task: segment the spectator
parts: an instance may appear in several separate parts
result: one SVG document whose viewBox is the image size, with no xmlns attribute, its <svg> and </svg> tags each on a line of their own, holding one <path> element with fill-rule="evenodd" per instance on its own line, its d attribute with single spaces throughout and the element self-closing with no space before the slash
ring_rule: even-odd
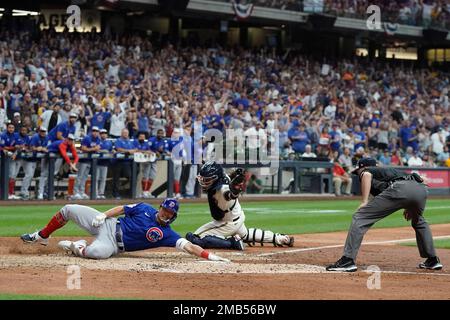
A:
<svg viewBox="0 0 450 320">
<path fill-rule="evenodd" d="M 127 129 L 123 129 L 120 138 L 116 140 L 114 147 L 117 153 L 123 154 L 127 158 L 121 159 L 117 159 L 113 162 L 112 171 L 113 176 L 112 187 L 112 191 L 114 199 L 120 199 L 120 178 L 125 178 L 129 181 L 131 177 L 131 160 L 127 156 L 134 154 L 137 150 L 135 148 L 133 141 L 129 139 L 129 132 Z"/>
<path fill-rule="evenodd" d="M 139 110 L 139 114 L 137 120 L 138 124 L 138 128 L 139 134 L 144 133 L 146 140 L 149 136 L 150 129 L 149 126 L 149 120 L 146 111 L 147 110 L 143 107 L 142 106 Z"/>
<path fill-rule="evenodd" d="M 126 115 L 126 114 L 123 108 L 118 104 L 116 104 L 112 113 L 110 123 L 110 128 L 109 132 L 111 137 L 115 139 L 119 138 L 121 134 L 123 129 L 125 129 Z"/>
<path fill-rule="evenodd" d="M 42 121 L 41 127 L 46 128 L 47 132 L 51 131 L 51 130 L 62 122 L 62 118 L 60 114 L 61 107 L 61 103 L 56 103 L 55 105 L 48 110 L 46 110 L 42 113 L 40 117 Z"/>
<path fill-rule="evenodd" d="M 437 160 L 439 165 L 441 166 L 445 166 L 445 162 L 450 158 L 449 148 L 446 145 L 443 149 L 443 152 L 439 153 L 436 159 Z"/>
<path fill-rule="evenodd" d="M 247 184 L 247 188 L 246 189 L 247 193 L 252 194 L 258 194 L 263 193 L 264 188 L 260 179 L 255 176 L 257 175 L 252 174 Z"/>
<path fill-rule="evenodd" d="M 251 161 L 257 161 L 255 160 L 262 161 L 261 157 L 263 150 L 267 150 L 267 134 L 262 127 L 262 123 L 259 121 L 257 121 L 254 127 L 251 127 L 243 132 L 247 142 L 248 154 L 247 160 L 248 159 Z"/>
<path fill-rule="evenodd" d="M 358 125 L 355 126 L 354 134 L 353 132 L 355 139 L 355 150 L 357 150 L 362 147 L 364 150 L 366 147 L 366 135 L 362 130 L 361 132 L 361 127 Z"/>
<path fill-rule="evenodd" d="M 61 158 L 56 158 L 54 170 L 53 175 L 57 175 L 63 163 L 63 160 L 68 164 L 71 172 L 77 172 L 76 164 L 78 163 L 79 158 L 74 144 L 75 136 L 70 132 L 65 139 L 61 140 L 56 140 L 50 143 L 47 148 L 48 152 L 60 154 Z M 48 160 L 44 157 L 41 162 L 41 173 L 39 181 L 39 190 L 37 200 L 44 200 L 44 192 L 47 186 L 47 182 L 49 173 L 48 166 Z M 67 153 L 69 150 L 72 155 L 73 160 L 70 159 Z M 53 200 L 53 195 L 48 194 L 49 198 Z"/>
<path fill-rule="evenodd" d="M 337 123 L 333 123 L 332 128 L 332 129 L 329 133 L 331 142 L 330 145 L 331 150 L 334 151 L 340 151 L 341 149 L 341 142 L 342 138 L 341 131 Z"/>
<path fill-rule="evenodd" d="M 111 163 L 111 159 L 99 159 L 97 164 L 97 181 L 94 182 L 97 189 L 97 199 L 105 199 L 105 193 L 106 181 L 108 172 L 108 168 Z M 99 153 L 106 154 L 112 154 L 114 153 L 112 141 L 108 139 L 107 129 L 100 129 L 100 148 Z"/>
<path fill-rule="evenodd" d="M 338 160 L 340 165 L 348 172 L 350 172 L 351 171 L 353 167 L 352 162 L 351 152 L 350 148 L 346 147 L 345 149 L 344 147 L 343 153 L 339 156 Z"/>
<path fill-rule="evenodd" d="M 75 134 L 75 123 L 77 119 L 77 115 L 73 113 L 70 116 L 69 121 L 63 122 L 58 125 L 52 129 L 49 133 L 49 138 L 50 142 L 53 142 L 58 140 L 62 140 L 68 137 L 69 134 Z"/>
<path fill-rule="evenodd" d="M 336 196 L 341 196 L 341 188 L 344 184 L 345 188 L 344 195 L 351 195 L 352 182 L 352 178 L 350 176 L 342 167 L 339 163 L 337 159 L 334 159 L 333 176 L 333 182 Z"/>
<path fill-rule="evenodd" d="M 403 166 L 402 156 L 401 155 L 400 150 L 395 150 L 392 152 L 391 161 L 391 165 L 394 166 Z"/>
<path fill-rule="evenodd" d="M 437 166 L 434 159 L 428 154 L 424 154 L 423 159 L 423 166 L 429 168 L 433 168 L 437 167 Z"/>
<path fill-rule="evenodd" d="M 387 125 L 383 122 L 384 123 L 380 123 L 379 130 L 377 136 L 377 146 L 379 150 L 384 151 L 388 149 L 389 141 L 389 133 Z"/>
<path fill-rule="evenodd" d="M 446 136 L 444 128 L 440 127 L 436 132 L 431 135 L 432 147 L 432 152 L 436 155 L 438 155 L 443 152 L 444 148 L 444 145 L 446 140 Z"/>
<path fill-rule="evenodd" d="M 305 152 L 306 145 L 310 144 L 310 140 L 306 131 L 305 130 L 305 125 L 303 124 L 296 123 L 292 126 L 294 127 L 288 131 L 288 137 L 290 140 L 292 148 L 296 154 L 301 154 Z"/>
<path fill-rule="evenodd" d="M 382 166 L 390 166 L 392 160 L 390 154 L 389 156 L 389 151 L 386 149 L 382 155 L 381 154 L 378 160 L 379 162 Z"/>
<path fill-rule="evenodd" d="M 151 161 L 139 163 L 139 167 L 141 178 L 141 193 L 140 198 L 151 198 L 150 190 L 153 180 L 156 175 L 156 164 L 152 164 L 156 161 L 156 157 Z M 146 138 L 146 132 L 139 132 L 138 137 L 134 142 L 135 149 L 140 153 L 147 154 L 148 156 L 155 155 L 151 150 L 149 143 L 145 140 Z"/>
<path fill-rule="evenodd" d="M 85 192 L 85 188 L 89 173 L 91 169 L 91 154 L 96 153 L 100 150 L 100 146 L 99 127 L 92 127 L 91 134 L 84 137 L 81 143 L 81 151 L 89 156 L 80 159 L 79 164 L 78 170 L 77 177 L 74 188 L 74 194 L 71 200 L 78 200 L 82 199 L 86 200 L 90 198 Z"/>
<path fill-rule="evenodd" d="M 413 153 L 409 158 L 407 161 L 408 166 L 411 167 L 419 167 L 423 166 L 423 160 L 415 153 Z"/>
<path fill-rule="evenodd" d="M 367 133 L 368 141 L 368 145 L 370 149 L 373 149 L 378 148 L 378 138 L 379 130 L 377 127 L 377 123 L 378 122 L 372 121 L 370 126 L 368 128 L 368 135 Z"/>
<path fill-rule="evenodd" d="M 316 158 L 317 156 L 313 151 L 312 153 L 312 149 L 311 144 L 310 146 L 309 144 L 305 146 L 305 151 L 301 156 L 301 157 L 306 158 Z"/>
</svg>

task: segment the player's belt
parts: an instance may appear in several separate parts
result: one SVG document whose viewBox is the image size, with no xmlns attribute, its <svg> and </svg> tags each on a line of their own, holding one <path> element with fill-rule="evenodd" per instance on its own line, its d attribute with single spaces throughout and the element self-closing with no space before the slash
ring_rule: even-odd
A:
<svg viewBox="0 0 450 320">
<path fill-rule="evenodd" d="M 388 182 L 390 186 L 391 185 L 395 183 L 395 182 L 402 181 L 408 181 L 415 180 L 410 176 L 401 176 L 403 177 L 399 177 L 392 180 Z"/>
<path fill-rule="evenodd" d="M 116 229 L 115 236 L 117 245 L 120 251 L 125 251 L 123 241 L 123 235 L 119 220 L 118 219 L 116 225 Z"/>
</svg>

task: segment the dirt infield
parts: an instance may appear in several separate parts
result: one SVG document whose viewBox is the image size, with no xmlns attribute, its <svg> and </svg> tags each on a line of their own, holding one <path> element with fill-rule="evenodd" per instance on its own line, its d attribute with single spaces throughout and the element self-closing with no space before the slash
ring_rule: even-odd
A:
<svg viewBox="0 0 450 320">
<path fill-rule="evenodd" d="M 88 296 L 128 298 L 163 299 L 283 299 L 291 300 L 310 299 L 450 299 L 450 272 L 445 268 L 435 272 L 418 270 L 416 266 L 421 260 L 416 247 L 405 247 L 398 244 L 415 238 L 412 228 L 371 229 L 366 237 L 358 259 L 359 272 L 350 274 L 325 272 L 324 266 L 340 257 L 346 233 L 342 232 L 296 235 L 296 245 L 292 248 L 275 248 L 271 246 L 246 248 L 245 252 L 223 251 L 219 254 L 234 260 L 231 264 L 209 262 L 169 249 L 159 249 L 121 255 L 107 260 L 97 261 L 68 256 L 57 248 L 58 238 L 52 238 L 48 247 L 37 245 L 25 245 L 17 238 L 0 238 L 0 293 L 76 296 Z M 81 271 L 81 290 L 71 290 L 67 288 L 67 268 L 71 265 L 78 265 Z M 368 278 L 374 275 L 364 270 L 375 264 L 380 270 L 380 289 L 367 289 Z M 450 224 L 431 226 L 435 237 L 450 236 Z M 445 267 L 450 265 L 450 250 L 437 250 Z"/>
</svg>

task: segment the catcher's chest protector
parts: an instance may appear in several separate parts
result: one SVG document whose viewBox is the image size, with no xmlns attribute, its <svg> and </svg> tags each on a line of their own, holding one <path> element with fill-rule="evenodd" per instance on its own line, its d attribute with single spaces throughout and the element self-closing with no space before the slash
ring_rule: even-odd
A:
<svg viewBox="0 0 450 320">
<path fill-rule="evenodd" d="M 208 191 L 208 201 L 212 217 L 216 220 L 222 220 L 227 214 L 231 214 L 237 203 L 238 199 L 231 200 L 227 200 L 224 195 L 225 192 L 229 190 L 229 185 L 225 184 L 219 186 L 215 189 Z"/>
</svg>

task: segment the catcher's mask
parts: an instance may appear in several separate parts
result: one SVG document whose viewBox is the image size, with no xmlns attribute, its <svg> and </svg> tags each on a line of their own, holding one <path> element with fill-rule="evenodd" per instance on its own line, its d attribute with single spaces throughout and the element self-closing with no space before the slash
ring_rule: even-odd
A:
<svg viewBox="0 0 450 320">
<path fill-rule="evenodd" d="M 176 198 L 167 198 L 161 203 L 160 207 L 172 212 L 173 214 L 173 216 L 169 219 L 163 219 L 159 213 L 158 214 L 161 221 L 167 225 L 171 224 L 177 217 L 177 213 L 179 209 L 179 204 Z"/>
<path fill-rule="evenodd" d="M 197 174 L 197 179 L 200 185 L 204 191 L 207 191 L 214 187 L 220 179 L 224 176 L 224 172 L 222 167 L 220 165 L 213 161 L 208 161 L 202 166 L 198 175 Z"/>
</svg>

